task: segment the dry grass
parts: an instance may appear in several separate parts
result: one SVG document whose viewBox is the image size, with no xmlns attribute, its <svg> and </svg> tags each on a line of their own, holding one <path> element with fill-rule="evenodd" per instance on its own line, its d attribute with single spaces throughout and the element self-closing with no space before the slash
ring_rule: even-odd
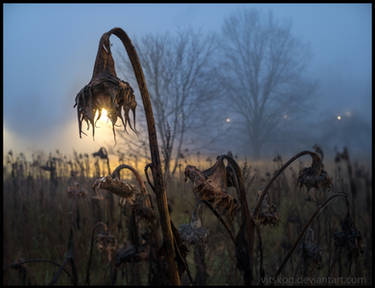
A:
<svg viewBox="0 0 375 288">
<path fill-rule="evenodd" d="M 106 195 L 100 200 L 95 199 L 97 193 L 91 188 L 96 178 L 92 175 L 108 176 L 105 162 L 99 162 L 100 170 L 95 170 L 95 159 L 88 155 L 69 157 L 54 153 L 57 155 L 34 157 L 34 161 L 28 161 L 21 155 L 7 155 L 8 162 L 4 163 L 3 202 L 3 285 L 26 284 L 49 284 L 60 268 L 50 263 L 38 262 L 24 264 L 14 268 L 8 268 L 11 264 L 30 259 L 43 259 L 62 264 L 68 255 L 68 245 L 71 226 L 74 231 L 74 263 L 77 274 L 78 284 L 85 285 L 93 226 L 100 220 L 108 224 L 108 230 L 116 239 L 118 245 L 126 246 L 129 240 L 128 219 L 130 214 L 125 211 L 125 216 L 121 216 L 120 198 L 114 195 L 113 222 L 109 223 L 110 213 Z M 337 163 L 330 159 L 325 159 L 326 169 L 333 182 L 332 192 L 348 192 L 350 208 L 355 210 L 354 220 L 356 228 L 360 231 L 362 239 L 360 250 L 338 244 L 337 233 L 350 233 L 341 227 L 346 215 L 345 201 L 336 200 L 315 219 L 311 226 L 310 238 L 304 237 L 279 275 L 287 277 L 364 277 L 369 285 L 372 278 L 372 242 L 371 235 L 372 183 L 371 174 L 366 168 L 352 165 L 352 177 L 348 173 L 348 166 L 344 159 Z M 261 225 L 263 264 L 266 277 L 274 275 L 307 221 L 320 204 L 329 197 L 327 193 L 314 188 L 309 191 L 297 185 L 298 171 L 310 165 L 310 160 L 304 160 L 304 164 L 294 164 L 281 175 L 270 188 L 269 197 L 276 207 L 280 220 L 278 225 Z M 236 266 L 235 249 L 226 230 L 211 211 L 204 208 L 201 216 L 202 224 L 209 232 L 205 246 L 206 284 L 210 285 L 243 284 L 243 276 Z M 168 202 L 172 210 L 171 217 L 176 227 L 189 223 L 196 203 L 192 183 L 184 181 L 184 175 L 178 172 L 167 185 Z M 280 161 L 264 163 L 257 165 L 240 160 L 250 211 L 254 210 L 259 191 L 264 189 L 274 173 L 281 165 Z M 147 284 L 148 262 L 122 264 L 118 270 L 116 285 Z M 111 272 L 107 253 L 94 248 L 90 272 L 90 284 L 111 284 Z M 193 246 L 189 246 L 187 261 L 192 277 L 196 277 L 197 269 Z M 254 285 L 260 280 L 259 257 L 259 241 L 255 240 Z M 121 172 L 121 177 L 136 187 L 137 181 L 130 172 Z M 64 271 L 57 280 L 57 284 L 72 284 L 70 277 Z M 202 170 L 213 165 L 202 158 L 194 164 Z M 240 223 L 233 220 L 231 229 L 238 231 Z M 186 284 L 190 284 L 185 272 L 181 280 Z M 56 174 L 40 166 L 54 167 Z M 72 188 L 79 192 L 77 197 L 72 197 Z M 229 186 L 229 192 L 235 196 L 234 188 Z M 67 265 L 66 270 L 72 275 L 71 266 Z M 353 184 L 356 192 L 352 202 Z M 140 173 L 144 179 L 143 172 L 138 164 Z"/>
</svg>

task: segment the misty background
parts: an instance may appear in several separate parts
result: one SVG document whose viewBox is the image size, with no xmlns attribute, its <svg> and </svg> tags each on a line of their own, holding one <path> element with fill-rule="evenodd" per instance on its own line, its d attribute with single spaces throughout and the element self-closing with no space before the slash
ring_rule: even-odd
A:
<svg viewBox="0 0 375 288">
<path fill-rule="evenodd" d="M 114 27 L 121 27 L 128 33 L 139 53 L 153 104 L 162 158 L 181 159 L 185 153 L 198 153 L 214 156 L 228 151 L 254 159 L 273 157 L 278 153 L 290 155 L 319 144 L 326 154 L 333 154 L 336 146 L 340 151 L 346 145 L 354 156 L 367 161 L 371 160 L 372 102 L 372 4 L 237 4 L 80 4 L 5 4 L 3 8 L 4 38 L 4 69 L 3 114 L 4 154 L 10 149 L 28 154 L 37 151 L 53 151 L 57 149 L 69 154 L 74 150 L 90 153 L 105 145 L 113 150 L 145 152 L 147 157 L 143 104 L 123 47 L 116 37 L 110 37 L 118 76 L 131 84 L 136 92 L 138 136 L 121 132 L 121 128 L 117 128 L 118 142 L 115 147 L 110 126 L 103 121 L 94 142 L 90 134 L 79 139 L 76 111 L 73 107 L 75 96 L 90 80 L 101 35 Z"/>
</svg>

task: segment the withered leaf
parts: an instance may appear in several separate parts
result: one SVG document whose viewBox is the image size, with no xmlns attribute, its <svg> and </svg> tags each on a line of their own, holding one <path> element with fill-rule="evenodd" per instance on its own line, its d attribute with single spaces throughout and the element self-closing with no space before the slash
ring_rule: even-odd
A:
<svg viewBox="0 0 375 288">
<path fill-rule="evenodd" d="M 185 178 L 190 179 L 193 183 L 194 187 L 193 191 L 200 200 L 204 200 L 209 202 L 212 206 L 220 212 L 229 216 L 232 220 L 238 208 L 238 205 L 236 199 L 226 192 L 227 184 L 226 168 L 222 158 L 219 158 L 213 166 L 206 170 L 201 171 L 194 166 L 188 165 L 185 170 Z"/>
</svg>

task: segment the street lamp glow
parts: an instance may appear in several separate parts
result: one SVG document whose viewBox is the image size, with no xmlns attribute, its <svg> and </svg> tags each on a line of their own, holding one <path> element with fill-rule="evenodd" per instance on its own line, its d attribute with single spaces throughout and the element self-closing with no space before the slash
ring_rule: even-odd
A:
<svg viewBox="0 0 375 288">
<path fill-rule="evenodd" d="M 283 119 L 287 119 L 288 117 L 287 113 L 286 115 L 285 113 L 283 116 Z"/>
<path fill-rule="evenodd" d="M 338 115 L 337 118 L 339 120 L 341 120 L 341 115 Z"/>
<path fill-rule="evenodd" d="M 225 121 L 228 123 L 232 122 L 231 121 L 231 120 L 228 116 Z"/>
</svg>

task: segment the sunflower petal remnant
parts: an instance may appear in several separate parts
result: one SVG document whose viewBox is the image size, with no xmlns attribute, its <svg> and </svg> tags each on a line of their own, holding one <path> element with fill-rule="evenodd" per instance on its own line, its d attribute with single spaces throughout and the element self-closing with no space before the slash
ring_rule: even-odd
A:
<svg viewBox="0 0 375 288">
<path fill-rule="evenodd" d="M 88 84 L 80 90 L 75 99 L 75 103 L 74 107 L 77 107 L 78 126 L 79 130 L 79 137 L 82 134 L 86 135 L 82 130 L 82 122 L 85 121 L 87 125 L 87 130 L 92 126 L 93 139 L 95 134 L 95 122 L 100 118 L 102 109 L 105 109 L 111 122 L 115 141 L 116 141 L 115 125 L 119 117 L 123 125 L 126 133 L 126 129 L 127 123 L 135 133 L 135 110 L 137 105 L 135 98 L 134 91 L 129 83 L 118 78 L 115 69 L 113 57 L 111 51 L 109 38 L 111 34 L 109 32 L 103 34 L 100 40 L 92 78 Z M 129 111 L 133 111 L 133 126 L 131 122 L 129 115 Z M 98 119 L 94 119 L 98 111 Z"/>
</svg>

